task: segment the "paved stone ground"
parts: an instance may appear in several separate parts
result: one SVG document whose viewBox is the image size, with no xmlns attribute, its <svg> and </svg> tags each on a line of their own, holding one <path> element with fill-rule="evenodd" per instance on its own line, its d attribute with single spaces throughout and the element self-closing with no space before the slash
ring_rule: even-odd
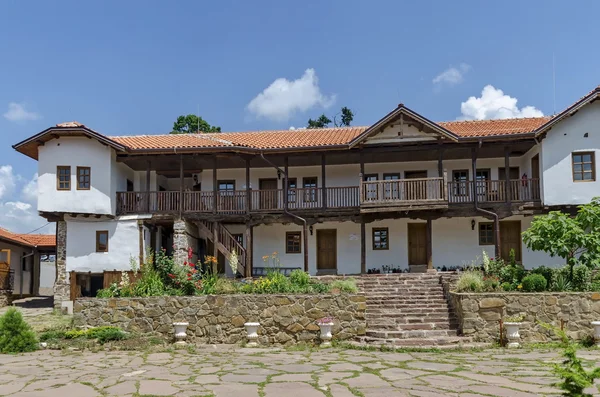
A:
<svg viewBox="0 0 600 397">
<path fill-rule="evenodd" d="M 18 356 L 0 355 L 0 395 L 31 397 L 153 396 L 276 397 L 337 397 L 456 396 L 467 397 L 490 396 L 527 397 L 560 394 L 550 385 L 556 380 L 552 378 L 550 365 L 559 359 L 557 351 L 522 350 L 514 351 L 499 350 L 393 353 L 335 349 L 311 351 L 295 351 L 276 349 L 257 349 L 227 346 L 200 346 L 187 349 L 158 352 L 76 352 L 42 351 Z M 583 350 L 579 353 L 589 367 L 600 361 L 600 350 Z M 598 390 L 591 390 L 596 395 L 600 396 Z"/>
</svg>

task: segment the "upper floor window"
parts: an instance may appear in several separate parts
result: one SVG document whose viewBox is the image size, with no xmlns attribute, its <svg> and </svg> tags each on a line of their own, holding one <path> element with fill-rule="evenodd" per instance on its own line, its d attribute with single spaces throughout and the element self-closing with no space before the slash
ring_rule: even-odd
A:
<svg viewBox="0 0 600 397">
<path fill-rule="evenodd" d="M 295 178 L 288 178 L 288 203 L 294 203 L 296 202 L 296 198 L 297 190 L 296 192 L 297 186 L 297 179 Z"/>
<path fill-rule="evenodd" d="M 97 231 L 96 234 L 96 252 L 108 252 L 108 231 Z"/>
<path fill-rule="evenodd" d="M 307 202 L 316 202 L 317 200 L 317 195 L 316 191 L 317 185 L 317 178 L 315 177 L 307 177 L 303 178 L 303 186 L 305 190 L 305 194 L 304 201 Z"/>
<path fill-rule="evenodd" d="M 453 196 L 466 196 L 468 193 L 468 184 L 469 174 L 468 170 L 454 170 L 452 176 L 454 183 L 452 184 L 453 188 Z"/>
<path fill-rule="evenodd" d="M 595 181 L 595 152 L 576 152 L 572 154 L 572 161 L 573 181 Z"/>
<path fill-rule="evenodd" d="M 88 190 L 90 189 L 91 181 L 91 171 L 90 167 L 77 167 L 77 190 Z"/>
<path fill-rule="evenodd" d="M 218 181 L 218 192 L 219 190 L 221 196 L 233 196 L 235 189 L 235 181 L 233 180 L 220 180 L 222 181 Z"/>
<path fill-rule="evenodd" d="M 71 167 L 69 166 L 57 166 L 57 189 L 60 190 L 71 190 L 71 174 L 70 176 Z"/>
</svg>

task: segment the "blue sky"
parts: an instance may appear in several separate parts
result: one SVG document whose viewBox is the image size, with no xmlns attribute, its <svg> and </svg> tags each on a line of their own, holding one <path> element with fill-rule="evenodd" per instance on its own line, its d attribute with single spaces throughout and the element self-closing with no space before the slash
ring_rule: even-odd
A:
<svg viewBox="0 0 600 397">
<path fill-rule="evenodd" d="M 37 1 L 5 0 L 0 2 L 0 132 L 3 136 L 0 157 L 0 225 L 26 232 L 45 223 L 34 215 L 36 162 L 13 151 L 11 145 L 58 122 L 76 120 L 107 135 L 167 133 L 177 115 L 199 112 L 209 123 L 219 125 L 226 131 L 303 127 L 307 119 L 323 112 L 331 116 L 343 105 L 355 111 L 355 125 L 370 125 L 401 102 L 435 121 L 463 118 L 488 118 L 553 114 L 552 59 L 556 59 L 556 109 L 562 109 L 600 83 L 600 53 L 596 50 L 598 2 L 582 1 L 568 7 L 557 1 L 509 1 L 495 2 L 469 1 L 360 1 L 308 0 L 298 2 L 276 0 L 232 1 Z"/>
</svg>

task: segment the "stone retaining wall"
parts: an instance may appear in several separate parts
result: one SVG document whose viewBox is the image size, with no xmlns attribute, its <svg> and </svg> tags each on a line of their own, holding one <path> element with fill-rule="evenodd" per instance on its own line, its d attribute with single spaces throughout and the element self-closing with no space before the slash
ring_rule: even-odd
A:
<svg viewBox="0 0 600 397">
<path fill-rule="evenodd" d="M 198 343 L 236 343 L 245 340 L 246 334 L 244 327 L 244 322 L 260 322 L 259 341 L 263 344 L 274 344 L 289 345 L 301 342 L 318 342 L 319 328 L 316 324 L 316 320 L 329 316 L 334 318 L 333 336 L 339 340 L 350 339 L 365 334 L 366 326 L 365 314 L 366 300 L 364 295 L 354 294 L 326 295 L 227 295 L 183 297 L 113 298 L 108 299 L 90 298 L 77 299 L 74 308 L 76 326 L 96 326 L 113 325 L 132 332 L 155 332 L 169 339 L 173 338 L 173 321 L 185 321 L 190 323 L 187 333 L 189 340 Z"/>
<path fill-rule="evenodd" d="M 499 320 L 509 316 L 525 315 L 520 331 L 522 340 L 530 342 L 557 339 L 554 333 L 543 328 L 539 323 L 541 322 L 560 327 L 562 319 L 567 335 L 578 340 L 591 336 L 593 332 L 590 322 L 600 320 L 600 293 L 507 293 L 450 293 L 451 303 L 458 318 L 459 328 L 463 335 L 473 337 L 475 341 L 488 342 L 499 340 Z"/>
</svg>

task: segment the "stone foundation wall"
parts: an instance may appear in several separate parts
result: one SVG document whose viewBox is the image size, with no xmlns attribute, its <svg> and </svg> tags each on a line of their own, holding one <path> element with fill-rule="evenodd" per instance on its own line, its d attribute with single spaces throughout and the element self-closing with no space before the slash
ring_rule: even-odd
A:
<svg viewBox="0 0 600 397">
<path fill-rule="evenodd" d="M 56 277 L 54 285 L 54 309 L 60 309 L 62 301 L 66 301 L 70 300 L 70 280 L 66 268 L 66 255 L 67 233 L 67 222 L 63 220 L 57 222 L 56 247 Z"/>
<path fill-rule="evenodd" d="M 8 290 L 0 290 L 0 307 L 10 306 L 12 303 L 12 291 Z"/>
<path fill-rule="evenodd" d="M 338 295 L 230 295 L 179 297 L 119 298 L 102 299 L 96 298 L 85 298 L 76 300 L 74 308 L 76 326 L 98 326 L 113 325 L 132 332 L 155 332 L 169 339 L 173 338 L 173 322 L 185 321 L 190 323 L 187 332 L 189 340 L 196 343 L 237 343 L 246 340 L 245 322 L 260 322 L 259 341 L 263 344 L 291 345 L 300 342 L 318 342 L 319 328 L 316 324 L 316 320 L 326 317 L 334 317 L 333 336 L 339 340 L 350 339 L 365 334 L 366 326 L 365 314 L 366 300 L 364 295 L 354 294 L 342 294 Z"/>
<path fill-rule="evenodd" d="M 466 336 L 471 336 L 477 341 L 486 342 L 497 341 L 499 337 L 499 320 L 509 316 L 525 315 L 520 331 L 522 340 L 530 342 L 557 339 L 553 332 L 543 328 L 539 323 L 545 323 L 560 327 L 562 321 L 567 334 L 572 338 L 578 340 L 591 336 L 593 332 L 590 322 L 600 320 L 600 293 L 482 293 L 478 294 L 470 293 L 457 293 L 451 292 L 450 298 L 459 322 L 459 329 Z"/>
</svg>

